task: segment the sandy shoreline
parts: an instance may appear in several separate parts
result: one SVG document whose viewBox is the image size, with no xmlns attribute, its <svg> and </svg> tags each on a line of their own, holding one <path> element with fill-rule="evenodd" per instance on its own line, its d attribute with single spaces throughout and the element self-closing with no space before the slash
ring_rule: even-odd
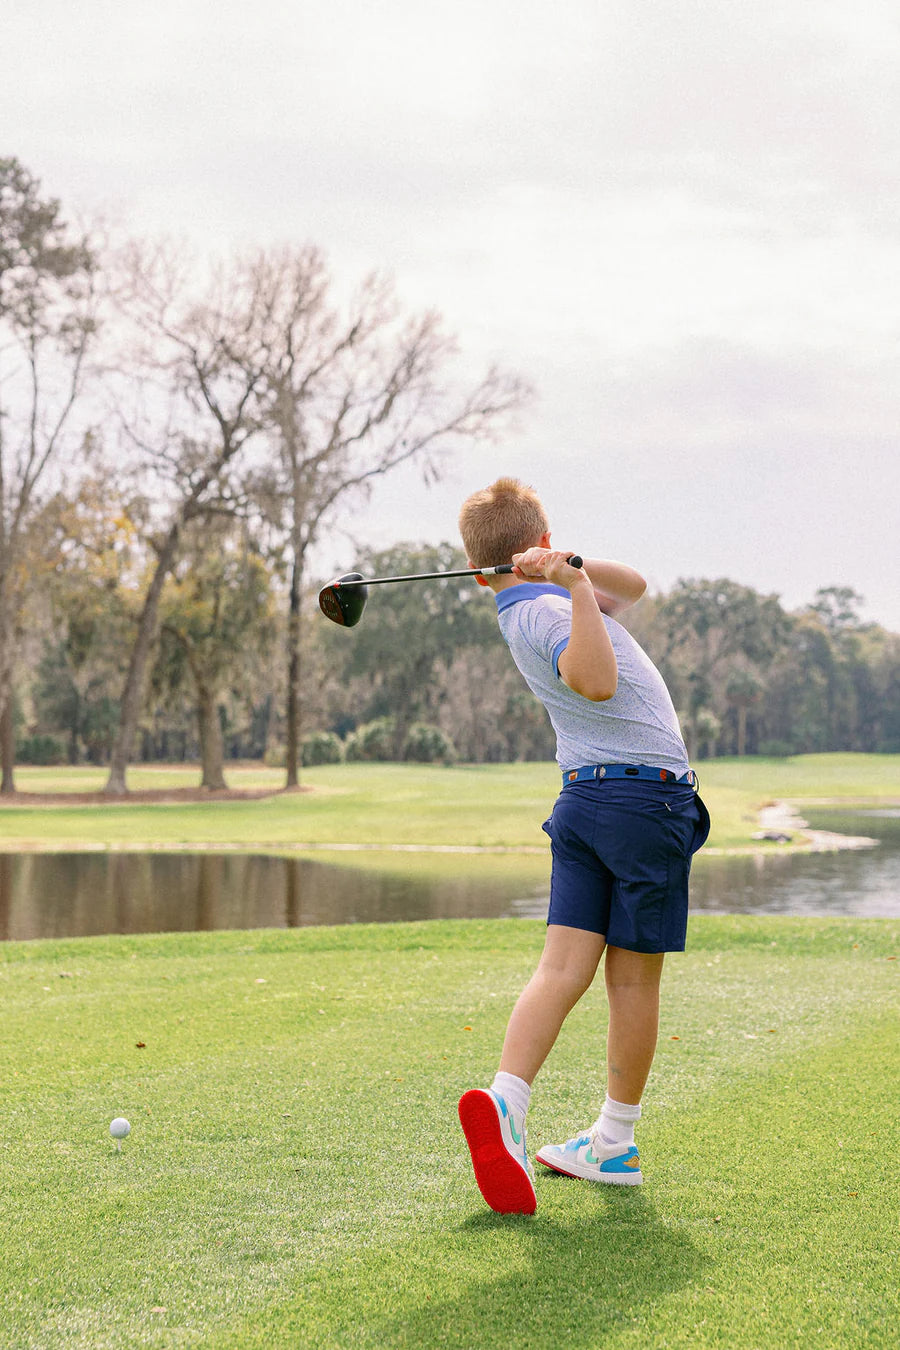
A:
<svg viewBox="0 0 900 1350">
<path fill-rule="evenodd" d="M 794 851 L 815 852 L 828 852 L 869 848 L 880 843 L 877 839 L 865 836 L 851 836 L 835 832 L 811 829 L 806 821 L 798 812 L 795 804 L 788 801 L 781 801 L 762 808 L 759 813 L 760 834 L 788 835 L 788 839 L 782 846 Z"/>
</svg>

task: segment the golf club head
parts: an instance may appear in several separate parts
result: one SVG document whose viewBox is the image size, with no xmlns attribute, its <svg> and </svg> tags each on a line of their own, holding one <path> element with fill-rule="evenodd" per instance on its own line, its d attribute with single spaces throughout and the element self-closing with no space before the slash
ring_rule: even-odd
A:
<svg viewBox="0 0 900 1350">
<path fill-rule="evenodd" d="M 366 604 L 368 590 L 365 585 L 342 587 L 343 582 L 362 580 L 362 573 L 352 572 L 341 576 L 320 591 L 318 598 L 320 609 L 327 618 L 340 626 L 353 627 L 360 621 Z"/>
</svg>

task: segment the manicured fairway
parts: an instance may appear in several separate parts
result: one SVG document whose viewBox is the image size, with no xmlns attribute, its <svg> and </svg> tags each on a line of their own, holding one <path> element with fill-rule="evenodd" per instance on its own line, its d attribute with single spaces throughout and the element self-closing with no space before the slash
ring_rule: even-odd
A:
<svg viewBox="0 0 900 1350">
<path fill-rule="evenodd" d="M 410 1347 L 659 1348 L 895 1347 L 900 1316 L 898 1285 L 900 922 L 762 919 L 694 918 L 689 953 L 667 961 L 662 1038 L 639 1137 L 646 1182 L 642 1189 L 605 1190 L 547 1175 L 539 1177 L 536 1218 L 499 1218 L 486 1210 L 473 1184 L 454 1109 L 460 1091 L 489 1079 L 512 1001 L 541 947 L 541 923 L 505 921 L 99 939 L 0 946 L 3 1045 L 0 1072 L 0 1341 L 14 1347 L 215 1347 Z M 536 1089 L 529 1130 L 532 1150 L 589 1122 L 601 1097 L 604 998 L 598 987 L 574 1013 Z M 128 1116 L 133 1132 L 118 1155 L 107 1131 L 117 1114 Z"/>
<path fill-rule="evenodd" d="M 229 769 L 229 782 L 236 789 L 271 787 L 273 795 L 256 800 L 217 800 L 195 803 L 148 804 L 139 802 L 44 806 L 27 798 L 0 809 L 0 846 L 69 848 L 89 845 L 121 847 L 220 845 L 283 851 L 309 844 L 344 844 L 548 848 L 539 824 L 550 811 L 560 780 L 553 763 L 441 767 L 392 764 L 350 764 L 308 770 L 303 778 L 310 791 L 288 794 L 278 792 L 283 773 L 254 766 Z M 753 839 L 760 806 L 781 798 L 827 797 L 843 801 L 900 802 L 900 756 L 848 755 L 804 756 L 789 760 L 753 759 L 713 761 L 700 765 L 701 789 L 713 819 L 710 848 L 761 848 Z M 21 770 L 17 780 L 22 793 L 100 790 L 104 771 L 81 769 Z M 133 788 L 196 786 L 199 774 L 192 768 L 144 768 L 132 772 Z"/>
</svg>

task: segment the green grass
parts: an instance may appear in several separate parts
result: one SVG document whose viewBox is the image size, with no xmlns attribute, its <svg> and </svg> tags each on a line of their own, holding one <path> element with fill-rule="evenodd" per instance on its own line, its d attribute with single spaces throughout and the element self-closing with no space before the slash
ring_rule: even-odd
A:
<svg viewBox="0 0 900 1350">
<path fill-rule="evenodd" d="M 717 789 L 732 788 L 764 798 L 768 796 L 778 799 L 838 798 L 843 800 L 896 799 L 900 794 L 900 754 L 829 753 L 782 758 L 749 757 L 717 759 L 699 767 L 704 783 L 708 777 Z"/>
<path fill-rule="evenodd" d="M 228 779 L 234 788 L 272 786 L 273 795 L 262 799 L 169 804 L 116 803 L 46 807 L 26 802 L 0 809 L 0 847 L 163 846 L 210 844 L 285 851 L 309 844 L 344 844 L 547 848 L 539 823 L 549 814 L 560 781 L 553 763 L 445 767 L 387 764 L 345 765 L 307 770 L 304 783 L 312 790 L 294 795 L 276 792 L 282 773 L 253 766 L 230 770 Z M 824 755 L 782 759 L 714 760 L 700 766 L 701 789 L 713 817 L 712 847 L 751 848 L 759 806 L 779 798 L 835 797 L 849 801 L 900 800 L 900 756 Z M 21 770 L 18 781 L 21 792 L 87 791 L 103 786 L 103 770 Z M 197 785 L 197 770 L 166 767 L 132 771 L 132 787 Z"/>
<path fill-rule="evenodd" d="M 694 918 L 689 953 L 667 961 L 660 1046 L 640 1131 L 645 1187 L 612 1191 L 543 1175 L 536 1218 L 499 1218 L 486 1210 L 474 1186 L 454 1114 L 457 1095 L 491 1075 L 510 1006 L 541 948 L 542 924 L 504 921 L 95 939 L 0 946 L 3 1041 L 0 1086 L 0 1341 L 17 1349 L 202 1346 L 214 1350 L 291 1347 L 551 1347 L 555 1350 L 895 1346 L 900 1307 L 897 1236 L 900 922 L 763 918 Z M 560 1139 L 592 1118 L 602 1094 L 604 999 L 599 987 L 573 1013 L 538 1083 L 530 1120 L 531 1144 Z M 134 1127 L 119 1155 L 106 1130 L 120 1112 Z"/>
</svg>

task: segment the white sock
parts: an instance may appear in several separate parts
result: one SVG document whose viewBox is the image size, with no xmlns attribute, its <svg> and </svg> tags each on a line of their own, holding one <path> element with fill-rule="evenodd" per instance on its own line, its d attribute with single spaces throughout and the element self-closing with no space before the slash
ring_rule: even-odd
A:
<svg viewBox="0 0 900 1350">
<path fill-rule="evenodd" d="M 627 1104 L 616 1101 L 607 1094 L 603 1108 L 594 1128 L 604 1142 L 612 1144 L 634 1145 L 634 1126 L 641 1116 L 641 1104 Z"/>
<path fill-rule="evenodd" d="M 524 1117 L 528 1109 L 531 1092 L 531 1088 L 528 1083 L 514 1075 L 498 1071 L 492 1084 L 492 1090 L 504 1098 L 506 1102 L 520 1117 Z"/>
</svg>

